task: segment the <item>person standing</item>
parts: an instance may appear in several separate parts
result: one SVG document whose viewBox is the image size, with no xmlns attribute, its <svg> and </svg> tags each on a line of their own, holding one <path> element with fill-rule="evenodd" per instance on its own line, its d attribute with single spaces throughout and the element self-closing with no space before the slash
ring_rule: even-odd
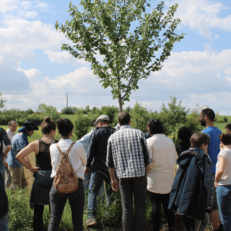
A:
<svg viewBox="0 0 231 231">
<path fill-rule="evenodd" d="M 16 129 L 17 131 L 17 125 L 16 121 L 12 120 L 8 122 L 8 129 L 6 131 L 7 135 L 10 140 L 11 142 L 13 137 L 15 134 Z M 7 156 L 4 163 L 5 167 L 6 178 L 5 185 L 6 187 L 10 187 L 11 183 L 11 175 L 7 161 Z M 5 144 L 4 147 L 5 149 Z"/>
<path fill-rule="evenodd" d="M 23 124 L 22 128 L 18 130 L 18 132 L 12 139 L 12 146 L 11 151 L 9 156 L 8 154 L 8 163 L 12 176 L 12 181 L 13 187 L 14 189 L 19 188 L 19 189 L 24 188 L 28 185 L 28 183 L 25 177 L 24 171 L 24 167 L 22 165 L 16 158 L 16 156 L 19 152 L 21 150 L 27 146 L 28 144 L 28 139 L 27 137 L 32 135 L 34 134 L 34 130 L 38 130 L 38 126 L 39 124 L 37 120 L 26 120 Z M 26 162 L 30 163 L 28 158 L 26 157 L 25 156 Z"/>
<path fill-rule="evenodd" d="M 231 134 L 229 133 L 224 134 L 224 132 L 220 137 L 221 145 L 220 143 L 220 148 L 221 150 L 218 156 L 218 161 L 216 167 L 215 185 L 217 194 L 217 200 L 220 213 L 221 219 L 224 229 L 224 231 L 230 231 L 231 229 Z"/>
<path fill-rule="evenodd" d="M 192 133 L 190 129 L 188 127 L 184 126 L 185 127 L 181 127 L 178 131 L 178 136 L 177 138 L 182 141 L 178 144 L 176 149 L 177 151 L 178 156 L 180 156 L 180 154 L 184 151 L 189 149 L 190 147 L 190 140 Z"/>
<path fill-rule="evenodd" d="M 174 230 L 174 212 L 168 209 L 169 197 L 173 182 L 174 178 L 174 171 L 176 160 L 177 155 L 175 146 L 172 140 L 165 136 L 163 126 L 160 120 L 155 120 L 148 121 L 148 128 L 149 134 L 151 138 L 147 138 L 147 143 L 149 150 L 150 157 L 153 161 L 150 165 L 147 180 L 147 188 L 152 205 L 152 209 L 153 231 L 160 231 L 161 213 L 161 204 L 162 204 L 165 214 L 166 219 L 168 223 L 169 230 Z"/>
<path fill-rule="evenodd" d="M 30 200 L 30 207 L 34 209 L 33 226 L 33 231 L 41 231 L 43 228 L 43 217 L 44 205 L 50 205 L 49 195 L 53 182 L 53 178 L 50 178 L 52 168 L 51 164 L 50 151 L 49 149 L 52 143 L 57 143 L 58 141 L 54 139 L 56 132 L 56 126 L 54 122 L 49 117 L 45 117 L 41 125 L 41 131 L 43 135 L 42 139 L 38 140 L 32 142 L 24 148 L 18 153 L 16 157 L 21 164 L 28 169 L 33 173 L 35 178 L 33 183 Z M 36 162 L 36 167 L 31 166 L 31 164 L 26 161 L 24 158 L 32 152 L 36 153 L 35 154 Z"/>
<path fill-rule="evenodd" d="M 118 116 L 118 121 L 120 125 L 120 130 L 110 136 L 107 148 L 107 164 L 111 180 L 111 186 L 114 191 L 118 191 L 118 186 L 120 189 L 123 212 L 122 223 L 123 231 L 144 231 L 146 208 L 146 193 L 147 183 L 146 176 L 149 166 L 149 154 L 145 136 L 142 131 L 130 128 L 131 118 L 128 112 L 121 112 Z M 135 212 L 136 211 L 134 226 L 133 223 L 132 216 L 133 196 L 134 195 Z M 119 185 L 115 176 L 115 170 L 119 181 Z"/>
<path fill-rule="evenodd" d="M 83 145 L 77 141 L 74 145 L 72 140 L 71 140 L 74 127 L 73 123 L 68 119 L 64 119 L 62 118 L 57 121 L 57 125 L 58 133 L 62 136 L 58 144 L 61 151 L 62 152 L 68 155 L 69 162 L 73 169 L 74 173 L 78 180 L 79 184 L 78 189 L 72 193 L 62 194 L 58 192 L 53 183 L 50 193 L 50 197 L 51 213 L 48 231 L 57 231 L 61 220 L 65 205 L 68 198 L 71 209 L 73 226 L 74 226 L 73 231 L 84 231 L 83 223 L 83 219 L 85 196 L 83 183 L 84 179 L 84 171 L 83 169 L 86 164 L 87 160 L 84 149 Z M 59 168 L 61 157 L 57 144 L 52 144 L 50 147 L 51 162 L 52 168 L 51 178 L 55 177 Z"/>
<path fill-rule="evenodd" d="M 110 118 L 106 115 L 102 115 L 97 118 L 95 124 L 97 127 L 95 131 L 92 133 L 90 142 L 88 150 L 88 156 L 87 165 L 84 171 L 87 176 L 91 172 L 89 187 L 88 200 L 88 219 L 86 222 L 86 226 L 93 226 L 97 225 L 96 217 L 97 207 L 97 195 L 100 189 L 103 182 L 105 182 L 106 186 L 107 202 L 107 206 L 109 206 L 112 200 L 112 190 L 109 186 L 110 182 L 110 178 L 106 164 L 107 147 L 108 139 L 115 131 L 110 125 Z"/>
<path fill-rule="evenodd" d="M 214 124 L 215 114 L 213 110 L 209 108 L 207 108 L 202 110 L 200 116 L 199 120 L 202 126 L 206 127 L 202 132 L 210 136 L 210 144 L 208 148 L 208 154 L 210 157 L 213 164 L 211 168 L 211 170 L 214 176 L 215 176 L 216 169 L 217 157 L 220 151 L 220 142 L 219 137 L 222 133 L 221 130 L 214 126 Z M 212 230 L 215 230 L 222 229 L 222 226 L 220 218 L 218 206 L 217 201 L 216 192 L 214 188 L 214 197 L 212 213 L 210 214 L 212 226 Z"/>
<path fill-rule="evenodd" d="M 11 149 L 11 143 L 7 135 L 6 131 L 2 128 L 0 126 L 0 180 L 5 181 L 5 171 L 4 160 L 8 153 Z M 4 152 L 3 149 L 3 143 L 6 146 Z M 3 184 L 4 186 L 4 183 Z"/>
<path fill-rule="evenodd" d="M 178 169 L 172 186 L 168 208 L 172 210 L 177 214 L 182 215 L 182 219 L 184 224 L 185 231 L 205 231 L 209 221 L 209 217 L 207 213 L 212 211 L 213 200 L 214 194 L 214 176 L 212 175 L 211 168 L 212 163 L 209 156 L 206 152 L 209 145 L 210 139 L 208 135 L 204 133 L 200 132 L 195 132 L 192 136 L 190 140 L 191 144 L 191 148 L 185 151 L 181 154 L 177 160 Z"/>
</svg>

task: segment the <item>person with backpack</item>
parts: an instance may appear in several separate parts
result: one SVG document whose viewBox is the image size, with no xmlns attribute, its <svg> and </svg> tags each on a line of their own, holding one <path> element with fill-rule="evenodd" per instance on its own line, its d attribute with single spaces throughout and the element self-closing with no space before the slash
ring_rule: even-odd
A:
<svg viewBox="0 0 231 231">
<path fill-rule="evenodd" d="M 83 231 L 83 218 L 85 197 L 83 181 L 84 181 L 84 166 L 86 166 L 87 160 L 84 148 L 82 144 L 78 142 L 74 143 L 71 139 L 74 127 L 72 122 L 68 119 L 61 118 L 57 122 L 57 127 L 58 131 L 61 137 L 60 141 L 56 144 L 52 144 L 50 147 L 51 162 L 52 168 L 51 178 L 54 178 L 54 183 L 52 186 L 50 193 L 50 199 L 51 213 L 49 226 L 48 231 L 58 231 L 60 223 L 65 205 L 68 198 L 72 213 L 73 231 Z"/>
<path fill-rule="evenodd" d="M 50 205 L 49 195 L 53 182 L 53 178 L 50 178 L 52 168 L 51 164 L 50 151 L 49 149 L 52 143 L 57 143 L 58 141 L 54 139 L 56 132 L 56 126 L 54 122 L 49 117 L 45 117 L 41 125 L 41 131 L 43 134 L 43 138 L 32 142 L 18 153 L 16 157 L 19 162 L 33 173 L 34 173 L 34 182 L 32 188 L 30 200 L 30 207 L 34 209 L 33 226 L 33 231 L 41 231 L 43 228 L 43 217 L 44 205 Z M 36 153 L 35 154 L 36 162 L 36 167 L 34 167 L 29 163 L 24 158 L 32 152 Z"/>
</svg>

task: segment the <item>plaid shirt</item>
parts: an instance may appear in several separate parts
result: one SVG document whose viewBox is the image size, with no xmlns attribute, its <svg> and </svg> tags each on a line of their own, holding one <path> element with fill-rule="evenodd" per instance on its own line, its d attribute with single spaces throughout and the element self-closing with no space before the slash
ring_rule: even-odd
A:
<svg viewBox="0 0 231 231">
<path fill-rule="evenodd" d="M 107 165 L 110 169 L 115 167 L 118 178 L 122 178 L 139 177 L 146 175 L 146 170 L 145 166 L 149 165 L 149 153 L 145 137 L 142 131 L 136 129 L 132 129 L 129 125 L 121 126 L 120 130 L 111 135 L 108 141 L 107 152 Z"/>
</svg>

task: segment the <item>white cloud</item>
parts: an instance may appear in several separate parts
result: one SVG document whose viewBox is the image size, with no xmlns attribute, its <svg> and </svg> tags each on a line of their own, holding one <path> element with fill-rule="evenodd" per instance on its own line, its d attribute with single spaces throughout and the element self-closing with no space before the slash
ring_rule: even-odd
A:
<svg viewBox="0 0 231 231">
<path fill-rule="evenodd" d="M 219 29 L 230 32 L 231 30 L 231 13 L 229 16 L 222 18 L 218 14 L 227 8 L 221 3 L 214 3 L 210 1 L 206 0 L 179 0 L 178 3 L 179 3 L 179 7 L 177 11 L 176 16 L 180 18 L 182 22 L 183 25 L 188 26 L 192 29 L 198 31 L 200 35 L 209 39 L 211 39 L 212 34 L 211 29 Z M 168 7 L 169 6 L 176 2 L 171 0 L 167 2 Z"/>
<path fill-rule="evenodd" d="M 74 66 L 79 65 L 88 65 L 90 64 L 82 59 L 77 59 L 73 57 L 70 53 L 66 51 L 60 52 L 49 50 L 44 50 L 46 51 L 42 52 L 48 56 L 50 61 L 53 62 L 60 64 L 65 63 L 67 63 Z"/>
</svg>

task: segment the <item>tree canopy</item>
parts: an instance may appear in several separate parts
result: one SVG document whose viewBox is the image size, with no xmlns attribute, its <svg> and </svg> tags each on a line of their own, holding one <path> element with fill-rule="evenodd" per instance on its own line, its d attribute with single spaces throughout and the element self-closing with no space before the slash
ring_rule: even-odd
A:
<svg viewBox="0 0 231 231">
<path fill-rule="evenodd" d="M 138 80 L 148 78 L 151 72 L 159 71 L 162 67 L 162 63 L 169 56 L 175 42 L 181 40 L 184 36 L 183 34 L 179 35 L 174 32 L 181 20 L 173 17 L 179 4 L 172 5 L 166 14 L 164 14 L 164 2 L 159 3 L 155 9 L 150 10 L 150 5 L 148 0 L 81 0 L 80 5 L 84 8 L 80 11 L 77 6 L 70 4 L 69 11 L 72 18 L 64 24 L 60 24 L 56 21 L 56 29 L 62 32 L 72 41 L 72 45 L 66 44 L 62 44 L 62 49 L 70 52 L 75 58 L 84 59 L 90 63 L 94 74 L 98 76 L 104 88 L 112 87 L 111 89 L 113 99 L 118 99 L 119 109 L 121 112 L 123 103 L 130 100 L 131 91 L 138 89 Z"/>
</svg>

